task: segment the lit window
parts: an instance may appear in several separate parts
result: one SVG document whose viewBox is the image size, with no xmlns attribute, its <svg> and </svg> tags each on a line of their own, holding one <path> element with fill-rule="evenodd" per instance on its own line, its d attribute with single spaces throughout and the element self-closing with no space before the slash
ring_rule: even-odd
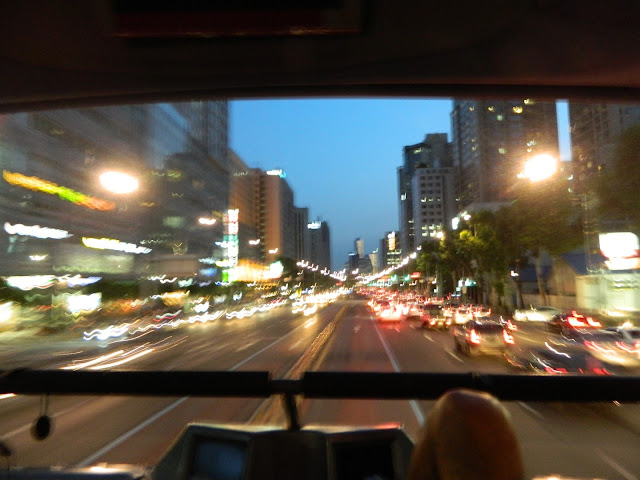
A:
<svg viewBox="0 0 640 480">
<path fill-rule="evenodd" d="M 495 107 L 491 106 L 489 108 L 488 106 L 488 111 L 490 112 L 494 112 L 494 108 Z"/>
<path fill-rule="evenodd" d="M 502 114 L 498 114 L 496 117 L 497 121 L 502 121 L 504 117 L 503 116 Z"/>
<path fill-rule="evenodd" d="M 469 111 L 473 111 L 476 109 L 473 107 L 469 107 Z"/>
<path fill-rule="evenodd" d="M 506 154 L 506 149 L 502 147 L 498 148 L 499 155 L 500 154 L 504 154 L 502 155 Z"/>
<path fill-rule="evenodd" d="M 518 114 L 522 113 L 523 109 L 522 107 L 518 106 L 514 106 L 512 109 L 514 113 Z"/>
<path fill-rule="evenodd" d="M 535 101 L 531 99 L 525 99 L 524 102 L 525 105 L 534 105 L 535 103 Z"/>
</svg>

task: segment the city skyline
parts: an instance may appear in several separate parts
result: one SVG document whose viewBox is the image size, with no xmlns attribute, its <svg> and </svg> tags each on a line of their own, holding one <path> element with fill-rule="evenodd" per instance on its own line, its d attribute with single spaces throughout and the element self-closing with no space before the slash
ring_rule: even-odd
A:
<svg viewBox="0 0 640 480">
<path fill-rule="evenodd" d="M 281 168 L 287 173 L 287 179 L 292 187 L 296 206 L 309 208 L 309 218 L 321 217 L 330 225 L 332 232 L 332 269 L 341 269 L 353 248 L 353 239 L 361 236 L 369 247 L 377 245 L 386 232 L 398 229 L 397 169 L 402 163 L 402 150 L 404 146 L 421 141 L 427 133 L 446 133 L 451 142 L 450 115 L 453 103 L 450 99 L 430 100 L 315 99 L 311 100 L 285 100 L 233 101 L 230 105 L 230 147 L 250 166 L 266 169 Z M 558 110 L 558 124 L 561 160 L 570 160 L 569 134 L 566 103 L 560 102 Z"/>
</svg>

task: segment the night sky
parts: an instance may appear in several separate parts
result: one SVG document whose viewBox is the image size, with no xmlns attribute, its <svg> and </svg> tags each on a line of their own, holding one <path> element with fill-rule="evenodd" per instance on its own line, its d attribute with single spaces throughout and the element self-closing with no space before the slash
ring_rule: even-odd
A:
<svg viewBox="0 0 640 480">
<path fill-rule="evenodd" d="M 447 133 L 451 142 L 450 115 L 452 100 L 313 99 L 309 100 L 288 100 L 232 101 L 230 107 L 230 143 L 232 148 L 250 166 L 264 169 L 283 168 L 294 193 L 296 206 L 310 208 L 310 221 L 318 217 L 329 222 L 332 239 L 332 269 L 342 269 L 349 252 L 353 251 L 355 237 L 364 237 L 367 254 L 377 248 L 384 232 L 398 229 L 397 169 L 402 163 L 403 146 L 421 142 L 427 133 Z M 560 151 L 563 160 L 569 160 L 569 147 L 566 103 L 559 102 Z"/>
</svg>

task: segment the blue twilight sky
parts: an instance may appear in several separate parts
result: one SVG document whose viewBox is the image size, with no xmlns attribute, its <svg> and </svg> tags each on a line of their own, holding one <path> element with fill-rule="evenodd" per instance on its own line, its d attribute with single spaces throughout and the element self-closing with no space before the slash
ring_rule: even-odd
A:
<svg viewBox="0 0 640 480">
<path fill-rule="evenodd" d="M 264 169 L 283 168 L 294 193 L 296 206 L 310 208 L 310 221 L 319 218 L 328 221 L 331 232 L 332 269 L 341 269 L 354 247 L 354 238 L 363 237 L 367 254 L 378 247 L 384 232 L 398 229 L 397 168 L 402 164 L 402 147 L 420 142 L 427 133 L 447 133 L 451 142 L 450 115 L 452 100 L 313 99 L 309 100 L 252 100 L 232 101 L 230 107 L 230 146 L 250 166 Z M 570 160 L 569 135 L 566 102 L 558 102 L 558 113 L 561 158 Z"/>
</svg>

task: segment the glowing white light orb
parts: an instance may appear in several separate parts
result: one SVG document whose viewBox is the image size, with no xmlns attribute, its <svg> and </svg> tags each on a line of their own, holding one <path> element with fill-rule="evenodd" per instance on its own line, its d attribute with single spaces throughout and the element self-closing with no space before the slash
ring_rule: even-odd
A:
<svg viewBox="0 0 640 480">
<path fill-rule="evenodd" d="M 136 191 L 139 187 L 139 181 L 132 175 L 123 172 L 109 171 L 111 172 L 106 172 L 100 175 L 100 182 L 105 189 L 113 193 L 120 194 L 128 194 Z"/>
</svg>

